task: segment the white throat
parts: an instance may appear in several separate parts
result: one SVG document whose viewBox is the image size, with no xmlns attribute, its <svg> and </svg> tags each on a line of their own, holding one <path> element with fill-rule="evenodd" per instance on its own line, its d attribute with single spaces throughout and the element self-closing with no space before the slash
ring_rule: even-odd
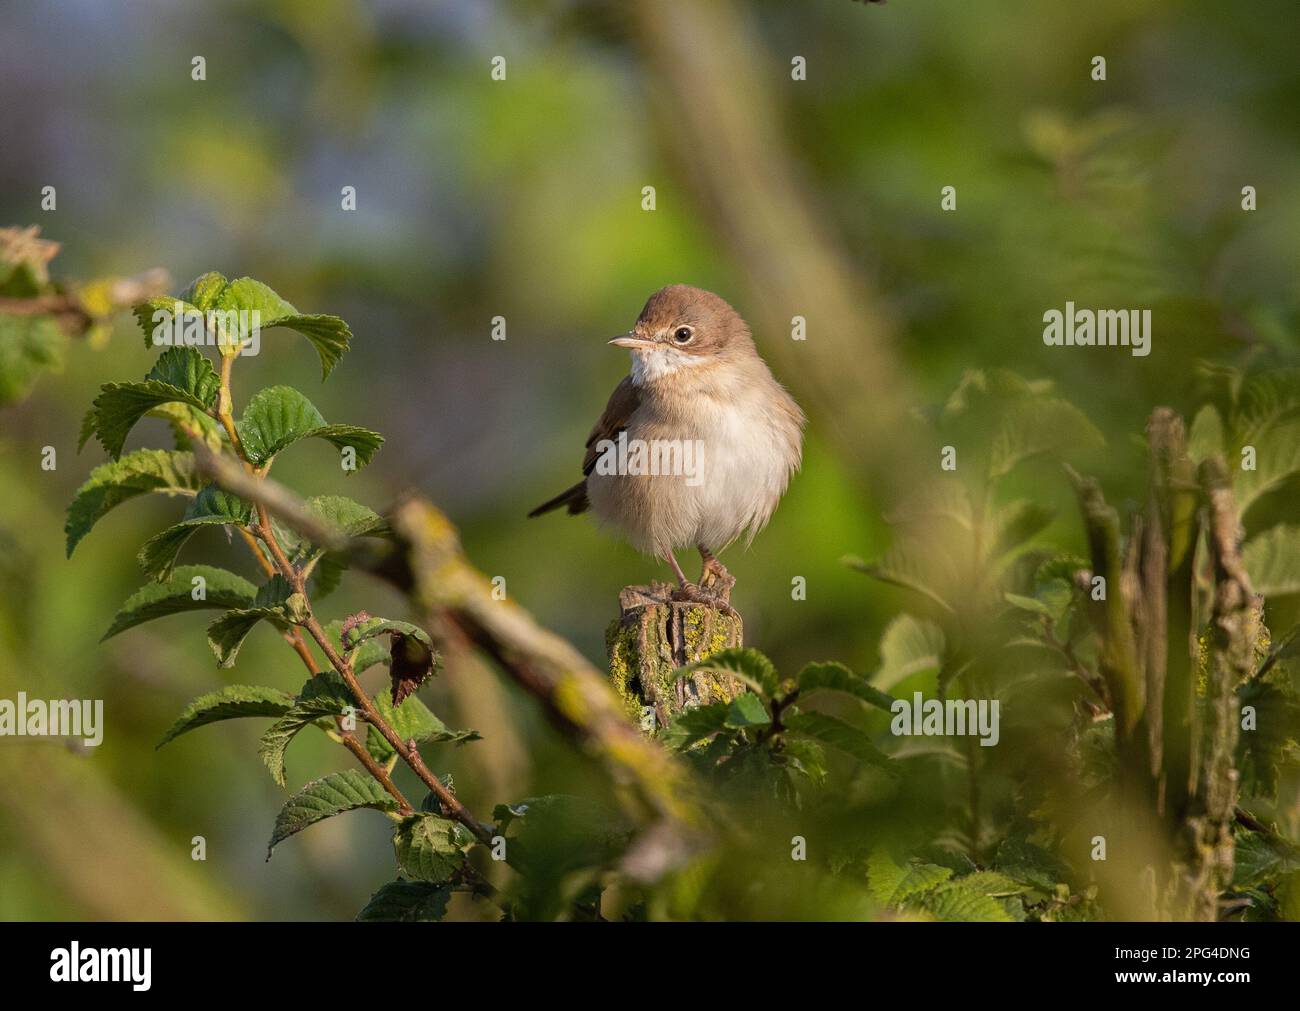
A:
<svg viewBox="0 0 1300 1011">
<path fill-rule="evenodd" d="M 695 367 L 703 363 L 705 359 L 691 355 L 672 347 L 662 346 L 651 349 L 636 349 L 632 351 L 631 377 L 634 385 L 642 386 L 674 374 L 682 369 Z"/>
</svg>

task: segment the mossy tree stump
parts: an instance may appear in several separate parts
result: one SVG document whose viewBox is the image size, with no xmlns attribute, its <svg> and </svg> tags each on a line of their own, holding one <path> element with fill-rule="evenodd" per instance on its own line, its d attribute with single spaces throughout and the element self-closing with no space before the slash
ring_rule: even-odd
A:
<svg viewBox="0 0 1300 1011">
<path fill-rule="evenodd" d="M 611 679 L 630 716 L 638 721 L 645 732 L 652 733 L 667 726 L 681 711 L 698 705 L 731 700 L 744 690 L 740 681 L 731 675 L 700 670 L 679 680 L 672 675 L 680 667 L 743 643 L 743 624 L 739 616 L 705 604 L 671 600 L 672 587 L 662 582 L 645 586 L 629 586 L 620 593 L 620 616 L 607 627 L 606 639 Z"/>
</svg>

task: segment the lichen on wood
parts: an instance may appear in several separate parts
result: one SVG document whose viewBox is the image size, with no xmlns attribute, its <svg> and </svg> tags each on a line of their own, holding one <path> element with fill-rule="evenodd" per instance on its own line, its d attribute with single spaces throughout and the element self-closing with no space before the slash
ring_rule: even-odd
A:
<svg viewBox="0 0 1300 1011">
<path fill-rule="evenodd" d="M 620 593 L 620 616 L 607 627 L 606 639 L 611 681 L 630 716 L 648 733 L 666 727 L 677 714 L 696 705 L 730 700 L 740 693 L 743 687 L 736 678 L 719 672 L 699 671 L 677 680 L 673 673 L 681 667 L 730 647 L 743 645 L 743 625 L 739 616 L 703 603 L 672 600 L 669 585 L 655 582 L 649 586 L 629 586 Z"/>
</svg>

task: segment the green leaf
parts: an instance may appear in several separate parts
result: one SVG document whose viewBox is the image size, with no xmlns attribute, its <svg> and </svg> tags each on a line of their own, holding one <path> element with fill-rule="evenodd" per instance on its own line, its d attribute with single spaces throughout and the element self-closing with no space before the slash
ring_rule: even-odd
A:
<svg viewBox="0 0 1300 1011">
<path fill-rule="evenodd" d="M 1242 549 L 1242 562 L 1250 577 L 1254 591 L 1269 598 L 1300 592 L 1300 527 L 1279 524 L 1249 540 Z"/>
<path fill-rule="evenodd" d="M 1187 437 L 1187 455 L 1193 462 L 1198 464 L 1204 460 L 1225 453 L 1225 437 L 1222 419 L 1217 409 L 1212 405 L 1205 405 L 1195 415 Z"/>
<path fill-rule="evenodd" d="M 174 325 L 177 317 L 201 315 L 205 309 L 196 305 L 183 295 L 179 298 L 168 296 L 159 296 L 148 299 L 134 306 L 132 312 L 142 332 L 146 349 L 151 350 L 166 346 L 170 348 L 175 345 L 167 344 L 161 337 L 155 342 L 155 334 L 158 327 L 164 325 Z M 158 319 L 159 314 L 165 314 L 162 319 Z"/>
<path fill-rule="evenodd" d="M 1239 888 L 1276 879 L 1283 875 L 1300 870 L 1300 847 L 1291 846 L 1283 839 L 1274 840 L 1255 832 L 1242 833 L 1237 839 L 1235 849 L 1233 886 Z"/>
<path fill-rule="evenodd" d="M 358 709 L 356 700 L 341 677 L 334 671 L 326 669 L 307 681 L 290 708 L 263 734 L 259 747 L 259 753 L 277 784 L 284 786 L 286 781 L 285 754 L 290 743 L 302 729 L 320 719 L 343 715 L 347 709 Z"/>
<path fill-rule="evenodd" d="M 377 640 L 371 640 L 362 644 L 350 657 L 354 672 L 358 674 L 379 663 L 388 663 L 390 655 L 387 645 Z M 341 640 L 341 633 L 344 622 L 340 620 L 333 620 L 325 628 L 328 638 L 339 652 L 346 652 Z"/>
<path fill-rule="evenodd" d="M 1002 595 L 1007 603 L 1020 610 L 1051 618 L 1055 617 L 1053 611 L 1046 603 L 1032 597 L 1007 592 Z"/>
<path fill-rule="evenodd" d="M 257 590 L 248 580 L 224 569 L 207 566 L 185 566 L 174 569 L 168 581 L 163 583 L 151 582 L 137 590 L 125 603 L 101 639 L 106 640 L 125 630 L 166 615 L 200 609 L 223 609 L 248 607 L 253 603 Z M 196 577 L 204 581 L 204 595 L 200 600 L 194 597 Z"/>
<path fill-rule="evenodd" d="M 845 565 L 881 581 L 907 589 L 922 595 L 948 614 L 955 614 L 955 608 L 943 597 L 943 591 L 933 586 L 934 576 L 931 567 L 918 551 L 909 550 L 907 546 L 899 545 L 892 548 L 874 562 L 867 562 L 855 556 L 847 556 L 842 560 Z M 954 582 L 955 572 L 947 572 L 945 582 Z M 945 556 L 944 562 L 950 567 L 953 561 Z"/>
<path fill-rule="evenodd" d="M 1234 448 L 1257 444 L 1262 435 L 1279 422 L 1300 412 L 1300 368 L 1273 369 L 1251 376 L 1243 385 L 1233 421 Z"/>
<path fill-rule="evenodd" d="M 236 428 L 247 456 L 256 466 L 263 466 L 287 447 L 305 438 L 321 437 L 339 448 L 352 447 L 356 452 L 357 461 L 360 466 L 368 464 L 385 439 L 377 433 L 351 425 L 327 425 L 320 413 L 308 399 L 292 387 L 274 386 L 259 391 L 251 398 Z"/>
<path fill-rule="evenodd" d="M 172 434 L 175 449 L 183 451 L 193 450 L 196 439 L 214 453 L 220 453 L 227 447 L 228 441 L 224 430 L 216 419 L 187 404 L 172 402 L 152 408 L 146 416 L 159 418 L 167 422 Z"/>
<path fill-rule="evenodd" d="M 258 311 L 261 329 L 283 327 L 294 330 L 308 339 L 316 349 L 322 365 L 322 379 L 326 379 L 349 347 L 352 334 L 346 323 L 336 316 L 302 314 L 265 284 L 245 276 L 230 282 L 218 299 L 218 309 Z"/>
<path fill-rule="evenodd" d="M 193 496 L 202 482 L 196 472 L 192 454 L 152 449 L 141 449 L 94 468 L 86 481 L 78 490 L 68 508 L 65 530 L 69 558 L 78 543 L 104 515 L 123 502 L 149 492 Z"/>
<path fill-rule="evenodd" d="M 1054 517 L 1054 511 L 1050 508 L 1028 500 L 1016 500 L 999 509 L 994 519 L 994 533 L 991 557 L 996 558 L 1009 554 L 1016 555 L 1022 554 L 1026 543 L 1049 525 Z"/>
<path fill-rule="evenodd" d="M 1014 918 L 994 896 L 988 893 L 988 889 L 1001 887 L 981 874 L 973 874 L 950 881 L 923 895 L 916 904 L 939 920 L 949 922 L 1012 922 Z M 1001 879 L 1001 875 L 991 875 L 997 879 Z"/>
<path fill-rule="evenodd" d="M 1104 437 L 1082 411 L 1066 401 L 1052 398 L 1027 398 L 1013 403 L 1006 409 L 992 443 L 989 462 L 989 478 L 995 480 L 1004 476 L 1023 462 L 1042 455 L 1073 455 L 1097 449 L 1104 445 Z"/>
<path fill-rule="evenodd" d="M 450 886 L 432 884 L 428 882 L 408 881 L 399 879 L 384 886 L 374 894 L 367 905 L 357 916 L 357 922 L 439 922 L 444 917 L 452 891 Z"/>
<path fill-rule="evenodd" d="M 385 722 L 392 727 L 402 741 L 415 740 L 417 744 L 454 743 L 461 744 L 482 739 L 476 730 L 452 731 L 415 695 L 409 695 L 398 707 L 392 704 L 389 692 L 379 691 L 373 698 L 374 705 Z M 367 728 L 366 748 L 379 763 L 386 763 L 396 754 L 387 741 L 373 725 Z"/>
<path fill-rule="evenodd" d="M 931 670 L 938 671 L 941 667 L 946 645 L 944 633 L 937 624 L 905 614 L 891 621 L 882 636 L 880 647 L 882 666 L 871 679 L 877 687 L 887 691 L 912 675 Z"/>
<path fill-rule="evenodd" d="M 939 886 L 951 877 L 954 872 L 949 868 L 932 864 L 913 862 L 903 865 L 898 864 L 883 850 L 875 850 L 868 859 L 868 892 L 879 902 L 894 907 L 899 907 L 909 900 Z"/>
<path fill-rule="evenodd" d="M 726 727 L 738 729 L 759 726 L 768 726 L 771 722 L 771 717 L 760 697 L 751 692 L 745 692 L 733 699 L 728 707 L 726 718 Z"/>
<path fill-rule="evenodd" d="M 265 686 L 231 685 L 199 697 L 191 702 L 156 747 L 160 748 L 182 734 L 206 724 L 237 718 L 256 717 L 279 717 L 291 710 L 295 700 L 289 693 Z"/>
<path fill-rule="evenodd" d="M 807 665 L 798 673 L 796 683 L 802 696 L 818 691 L 836 691 L 852 695 L 876 707 L 889 711 L 894 701 L 893 697 L 871 685 L 866 679 L 856 674 L 844 665 L 836 662 L 815 662 Z"/>
<path fill-rule="evenodd" d="M 333 773 L 307 784 L 291 796 L 277 816 L 267 854 L 268 861 L 275 846 L 285 839 L 316 823 L 343 812 L 360 809 L 371 809 L 386 812 L 396 812 L 399 805 L 380 783 L 362 769 L 351 769 Z"/>
<path fill-rule="evenodd" d="M 1256 470 L 1240 470 L 1241 460 L 1228 460 L 1228 467 L 1236 473 L 1234 492 L 1240 513 L 1243 517 L 1252 505 L 1265 494 L 1276 489 L 1300 471 L 1300 418 L 1291 418 L 1278 423 L 1259 433 L 1252 443 L 1256 451 Z"/>
<path fill-rule="evenodd" d="M 676 750 L 686 750 L 699 741 L 727 728 L 727 722 L 730 711 L 730 702 L 719 702 L 706 705 L 695 706 L 680 713 L 664 731 L 660 739 L 666 747 Z"/>
<path fill-rule="evenodd" d="M 115 459 L 120 456 L 126 437 L 137 422 L 152 409 L 169 402 L 183 403 L 207 412 L 216 402 L 220 381 L 209 360 L 192 347 L 171 347 L 163 354 L 142 383 L 111 383 L 103 386 L 83 424 L 79 448 L 83 446 L 91 434 L 96 435 L 107 452 Z"/>
<path fill-rule="evenodd" d="M 395 831 L 393 840 L 399 869 L 407 878 L 434 883 L 444 882 L 463 866 L 465 859 L 459 832 L 455 822 L 430 814 L 419 814 L 404 819 Z"/>
<path fill-rule="evenodd" d="M 247 526 L 251 519 L 251 509 L 246 503 L 212 484 L 201 489 L 188 508 L 182 521 L 149 539 L 142 547 L 138 555 L 138 560 L 144 573 L 160 581 L 165 580 L 175 564 L 178 554 L 188 540 L 202 527 L 216 525 Z"/>
<path fill-rule="evenodd" d="M 892 772 L 893 768 L 889 758 L 879 751 L 867 734 L 858 728 L 838 718 L 815 712 L 801 712 L 788 715 L 782 720 L 787 729 L 834 747 L 866 764 L 873 765 Z"/>
<path fill-rule="evenodd" d="M 258 590 L 251 606 L 227 611 L 209 625 L 207 634 L 209 643 L 221 668 L 229 668 L 234 664 L 243 641 L 259 621 L 268 620 L 278 623 L 299 622 L 306 617 L 306 605 L 301 596 L 295 593 L 283 576 L 275 575 Z"/>
<path fill-rule="evenodd" d="M 42 373 L 61 368 L 68 337 L 52 316 L 44 315 L 22 316 L 0 314 L 0 406 L 13 403 L 26 396 Z"/>
<path fill-rule="evenodd" d="M 229 282 L 223 275 L 214 270 L 198 276 L 181 294 L 181 300 L 194 306 L 203 312 L 217 307 L 220 295 L 226 288 Z"/>
<path fill-rule="evenodd" d="M 392 537 L 392 531 L 387 521 L 368 508 L 350 499 L 340 496 L 319 496 L 306 500 L 305 508 L 325 525 L 347 538 L 370 537 Z M 317 602 L 335 589 L 348 565 L 350 557 L 347 551 L 327 551 L 309 542 L 293 531 L 283 530 L 276 526 L 280 541 L 290 555 L 291 561 L 314 579 L 312 596 Z"/>
<path fill-rule="evenodd" d="M 678 669 L 674 675 L 677 680 L 699 669 L 724 671 L 735 675 L 761 696 L 768 697 L 775 693 L 779 685 L 779 676 L 771 660 L 757 649 L 745 647 L 730 647 Z"/>
</svg>

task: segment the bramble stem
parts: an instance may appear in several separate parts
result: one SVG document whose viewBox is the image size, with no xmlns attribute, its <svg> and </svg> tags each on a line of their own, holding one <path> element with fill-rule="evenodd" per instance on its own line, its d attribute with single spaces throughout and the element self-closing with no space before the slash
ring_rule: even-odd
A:
<svg viewBox="0 0 1300 1011">
<path fill-rule="evenodd" d="M 274 575 L 277 568 L 303 598 L 307 598 L 305 580 L 288 559 L 275 534 L 265 507 L 259 504 L 257 508 L 259 524 L 255 535 L 241 528 L 240 533 L 267 577 Z M 341 741 L 371 776 L 377 780 L 399 805 L 399 814 L 408 815 L 414 812 L 413 806 L 396 785 L 387 771 L 377 762 L 352 731 L 343 730 L 341 718 L 336 717 L 335 722 Z M 222 354 L 217 416 L 245 470 L 257 481 L 262 477 L 246 456 L 233 419 L 233 402 L 230 389 L 231 374 L 234 357 Z M 299 629 L 295 627 L 285 636 L 313 678 L 318 673 L 316 662 Z M 392 736 L 397 737 L 383 722 L 353 677 L 344 676 L 367 713 L 367 718 L 383 732 L 386 728 Z M 265 544 L 275 562 L 271 564 L 257 545 L 257 537 Z M 319 627 L 313 616 L 311 620 Z"/>
</svg>

